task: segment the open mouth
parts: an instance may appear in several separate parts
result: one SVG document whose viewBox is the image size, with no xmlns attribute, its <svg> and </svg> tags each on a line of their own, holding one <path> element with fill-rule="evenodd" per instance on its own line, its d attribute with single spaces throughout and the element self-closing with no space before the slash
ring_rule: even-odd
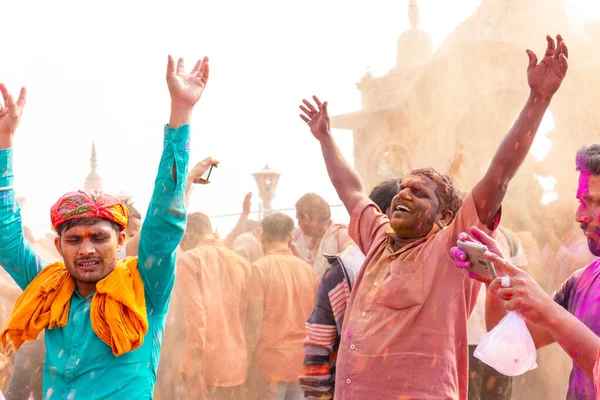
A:
<svg viewBox="0 0 600 400">
<path fill-rule="evenodd" d="M 76 262 L 76 266 L 79 268 L 86 269 L 90 269 L 95 267 L 99 265 L 99 261 L 95 260 L 82 260 Z"/>
<path fill-rule="evenodd" d="M 406 206 L 401 204 L 400 204 L 396 206 L 395 211 L 395 212 L 406 213 L 412 213 L 412 210 Z"/>
</svg>

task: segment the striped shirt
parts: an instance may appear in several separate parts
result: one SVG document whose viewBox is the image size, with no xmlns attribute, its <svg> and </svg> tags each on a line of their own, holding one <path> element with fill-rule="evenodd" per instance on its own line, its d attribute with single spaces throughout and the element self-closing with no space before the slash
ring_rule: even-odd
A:
<svg viewBox="0 0 600 400">
<path fill-rule="evenodd" d="M 307 335 L 304 341 L 304 351 L 305 355 L 302 375 L 298 377 L 306 399 L 332 399 L 334 391 L 336 354 L 340 341 L 340 334 L 345 313 L 355 275 L 357 274 L 365 258 L 355 244 L 338 256 L 325 256 L 331 266 L 323 275 L 317 293 L 314 310 L 306 323 L 306 331 Z"/>
</svg>

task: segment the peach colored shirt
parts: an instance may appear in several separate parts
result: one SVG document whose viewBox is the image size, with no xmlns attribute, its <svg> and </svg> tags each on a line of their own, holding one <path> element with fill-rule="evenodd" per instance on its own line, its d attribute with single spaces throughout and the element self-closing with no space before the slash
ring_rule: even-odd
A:
<svg viewBox="0 0 600 400">
<path fill-rule="evenodd" d="M 387 217 L 381 213 L 370 200 L 364 199 L 357 205 L 351 215 L 350 234 L 366 257 L 351 295 L 342 330 L 338 358 L 335 396 L 336 400 L 353 399 L 453 399 L 467 400 L 468 361 L 467 320 L 475 305 L 480 285 L 454 266 L 448 250 L 456 243 L 458 234 L 475 225 L 491 233 L 479 220 L 472 195 L 468 195 L 454 221 L 449 227 L 393 252 L 393 234 Z"/>
<path fill-rule="evenodd" d="M 317 285 L 317 278 L 313 271 L 312 266 L 292 254 L 290 249 L 271 251 L 253 264 L 249 298 L 248 328 L 259 332 L 257 345 L 253 361 L 253 370 L 269 381 L 296 382 L 301 374 L 304 355 L 302 346 L 305 335 L 305 324 L 313 309 Z"/>
<path fill-rule="evenodd" d="M 348 233 L 348 228 L 345 224 L 331 223 L 323 237 L 317 240 L 303 235 L 299 236 L 295 242 L 301 258 L 306 262 L 313 266 L 313 269 L 318 279 L 322 277 L 324 273 L 330 266 L 326 258 L 323 254 L 334 255 L 338 255 L 348 247 L 354 243 Z"/>
<path fill-rule="evenodd" d="M 201 362 L 190 357 L 189 349 L 202 349 L 203 378 L 208 386 L 231 387 L 245 383 L 247 368 L 247 352 L 244 332 L 248 299 L 248 287 L 251 271 L 250 264 L 240 256 L 225 247 L 216 238 L 202 243 L 197 247 L 184 253 L 178 261 L 178 275 L 177 280 L 180 287 L 185 316 L 186 336 L 186 351 L 183 364 L 184 372 L 193 362 Z"/>
</svg>

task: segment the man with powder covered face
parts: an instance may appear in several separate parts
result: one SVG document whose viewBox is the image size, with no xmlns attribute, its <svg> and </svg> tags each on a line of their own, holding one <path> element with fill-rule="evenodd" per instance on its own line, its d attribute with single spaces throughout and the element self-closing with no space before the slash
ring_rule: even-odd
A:
<svg viewBox="0 0 600 400">
<path fill-rule="evenodd" d="M 398 194 L 393 200 L 389 219 L 368 199 L 358 175 L 342 156 L 330 132 L 327 103 L 322 103 L 314 96 L 315 106 L 305 99 L 300 107 L 304 114 L 300 116 L 309 126 L 312 134 L 319 141 L 330 179 L 351 217 L 349 233 L 367 258 L 358 274 L 351 294 L 342 328 L 337 364 L 335 399 L 466 399 L 468 374 L 467 319 L 474 306 L 480 286 L 467 278 L 453 267 L 449 252 L 459 233 L 474 224 L 490 232 L 497 226 L 501 204 L 509 182 L 528 153 L 536 132 L 554 94 L 561 84 L 567 69 L 567 49 L 561 37 L 557 37 L 558 43 L 548 36 L 545 56 L 539 64 L 534 53 L 528 49 L 529 63 L 527 74 L 531 94 L 518 118 L 498 149 L 486 174 L 461 204 L 459 194 L 450 179 L 430 168 L 413 171 L 400 186 Z"/>
<path fill-rule="evenodd" d="M 496 326 L 508 311 L 518 311 L 527 321 L 527 326 L 538 349 L 556 342 L 566 351 L 573 360 L 573 369 L 570 376 L 567 400 L 588 400 L 596 398 L 597 394 L 592 377 L 600 345 L 600 261 L 596 259 L 585 267 L 575 272 L 561 284 L 551 297 L 525 272 L 505 261 L 494 240 L 479 230 L 473 228 L 470 236 L 465 233 L 459 235 L 460 240 L 477 240 L 487 245 L 492 253 L 488 254 L 497 269 L 510 277 L 509 285 L 502 286 L 501 277 L 489 284 L 486 306 L 486 319 L 488 330 Z M 587 239 L 589 251 L 596 257 L 600 257 L 600 144 L 583 147 L 578 151 L 576 159 L 577 169 L 580 173 L 577 195 L 580 204 L 575 216 Z M 470 268 L 470 263 L 466 259 L 465 253 L 454 247 L 451 252 L 457 266 L 461 268 Z"/>
<path fill-rule="evenodd" d="M 38 256 L 24 236 L 20 213 L 13 188 L 12 143 L 26 100 L 26 90 L 22 89 L 18 99 L 14 99 L 2 83 L 0 89 L 5 104 L 0 110 L 0 264 L 24 291 L 17 301 L 0 335 L 0 341 L 4 348 L 17 349 L 25 342 L 33 340 L 45 328 L 46 351 L 43 383 L 44 399 L 152 399 L 166 316 L 175 277 L 175 251 L 184 233 L 186 216 L 183 197 L 189 156 L 190 121 L 193 108 L 202 95 L 208 79 L 208 58 L 198 61 L 190 74 L 184 73 L 183 58 L 176 63 L 169 55 L 166 78 L 171 98 L 171 113 L 169 123 L 164 128 L 164 147 L 152 197 L 140 235 L 139 256 L 119 260 L 116 254 L 125 241 L 125 230 L 129 214 L 124 204 L 115 197 L 95 191 L 78 191 L 65 194 L 51 207 L 51 222 L 58 235 L 54 243 L 64 261 L 49 265 Z"/>
</svg>

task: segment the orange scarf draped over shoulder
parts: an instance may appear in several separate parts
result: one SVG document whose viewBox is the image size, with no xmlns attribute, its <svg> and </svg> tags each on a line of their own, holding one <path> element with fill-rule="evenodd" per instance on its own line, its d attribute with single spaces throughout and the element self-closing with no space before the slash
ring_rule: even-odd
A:
<svg viewBox="0 0 600 400">
<path fill-rule="evenodd" d="M 99 338 L 111 348 L 114 355 L 118 356 L 141 347 L 148 328 L 143 282 L 139 273 L 137 257 L 129 257 L 119 261 L 114 270 L 106 277 L 96 284 L 96 292 L 93 297 L 90 312 L 90 318 L 93 330 Z M 77 284 L 61 261 L 50 265 L 43 269 L 28 286 L 16 302 L 10 315 L 0 334 L 0 342 L 5 350 L 10 346 L 16 350 L 25 342 L 35 340 L 43 329 L 63 328 L 68 322 L 71 300 Z"/>
</svg>

